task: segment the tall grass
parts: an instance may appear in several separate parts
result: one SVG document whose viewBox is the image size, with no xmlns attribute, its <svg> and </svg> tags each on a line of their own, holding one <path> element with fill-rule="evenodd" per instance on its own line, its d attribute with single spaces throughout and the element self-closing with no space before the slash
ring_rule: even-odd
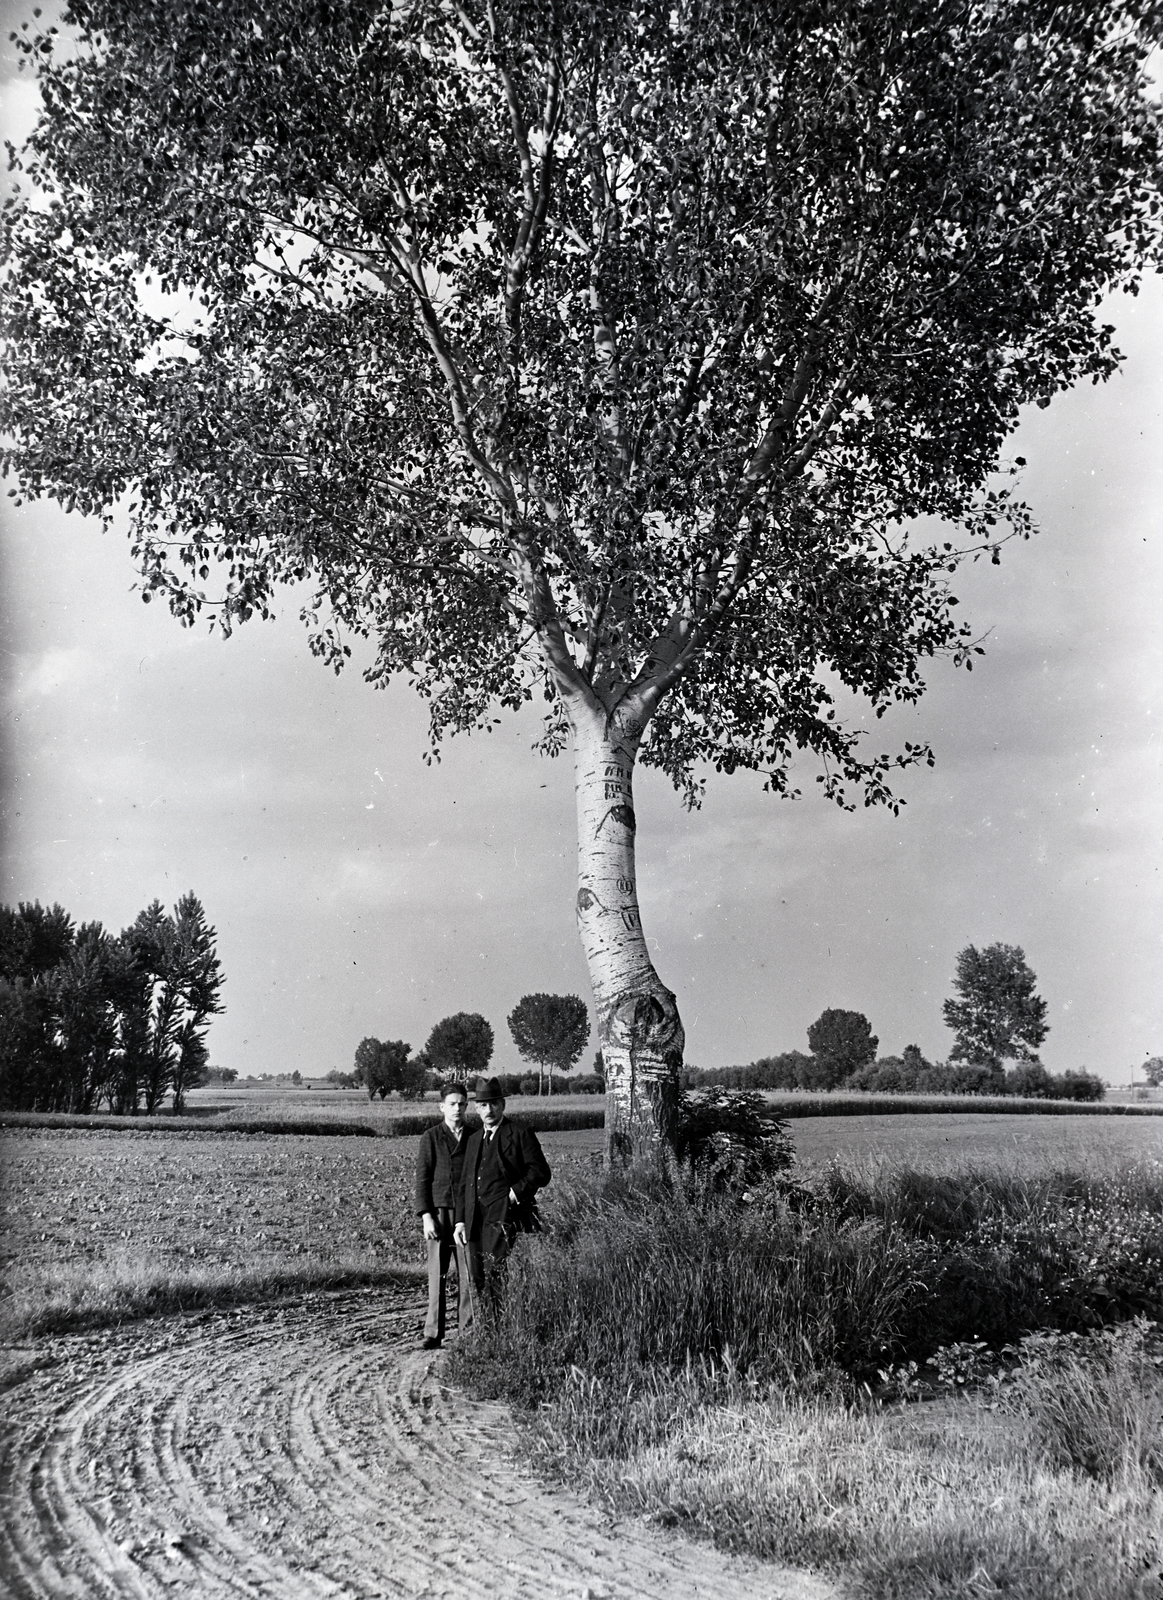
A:
<svg viewBox="0 0 1163 1600">
<path fill-rule="evenodd" d="M 726 1198 L 582 1179 L 564 1185 L 555 1199 L 557 1224 L 549 1234 L 532 1238 L 508 1267 L 509 1282 L 495 1319 L 472 1347 L 473 1382 L 530 1405 L 553 1391 L 562 1375 L 575 1365 L 604 1378 L 631 1383 L 646 1370 L 683 1371 L 691 1362 L 730 1363 L 763 1382 L 815 1385 L 886 1360 L 894 1347 L 897 1326 L 924 1287 L 920 1274 L 928 1255 L 898 1228 L 875 1219 L 845 1219 L 828 1210 L 801 1217 L 788 1207 L 746 1208 Z"/>
<path fill-rule="evenodd" d="M 896 1361 L 923 1361 L 942 1345 L 979 1338 L 998 1347 L 1038 1328 L 1078 1329 L 1139 1315 L 1163 1316 L 1163 1163 L 1142 1163 L 1108 1179 L 1053 1177 L 1027 1180 L 990 1173 L 935 1176 L 888 1170 L 865 1180 L 831 1169 L 810 1189 L 784 1183 L 753 1205 L 642 1173 L 626 1179 L 574 1178 L 549 1191 L 547 1234 L 531 1239 L 509 1266 L 509 1289 L 492 1324 L 471 1347 L 472 1381 L 527 1404 L 555 1391 L 571 1366 L 632 1385 L 645 1370 L 681 1371 L 693 1362 L 725 1363 L 763 1384 L 859 1386 Z"/>
<path fill-rule="evenodd" d="M 547 1209 L 549 1232 L 521 1242 L 491 1318 L 451 1355 L 451 1373 L 477 1392 L 524 1405 L 543 1467 L 601 1497 L 754 1554 L 844 1573 L 852 1592 L 885 1600 L 1006 1595 L 1018 1600 L 1158 1600 L 1163 1559 L 1163 1491 L 1155 1467 L 1163 1445 L 1159 1382 L 1153 1361 L 1101 1327 L 1143 1311 L 1163 1317 L 1163 1164 L 1150 1161 L 1107 1178 L 828 1172 L 805 1188 L 783 1179 L 752 1204 L 650 1174 L 563 1183 Z M 963 1397 L 933 1405 L 928 1431 L 871 1403 L 878 1371 L 904 1359 L 920 1361 L 951 1340 L 1009 1343 L 1049 1326 L 1072 1360 L 1069 1407 L 1045 1360 L 1042 1387 L 1030 1377 L 1010 1386 L 1004 1415 Z"/>
<path fill-rule="evenodd" d="M 1033 1334 L 1021 1342 L 1021 1362 L 1004 1391 L 1004 1405 L 1029 1420 L 1032 1438 L 1043 1457 L 1055 1466 L 1069 1468 L 1112 1483 L 1143 1481 L 1163 1490 L 1163 1330 L 1142 1317 L 1120 1327 L 1093 1331 L 1090 1335 Z"/>
</svg>

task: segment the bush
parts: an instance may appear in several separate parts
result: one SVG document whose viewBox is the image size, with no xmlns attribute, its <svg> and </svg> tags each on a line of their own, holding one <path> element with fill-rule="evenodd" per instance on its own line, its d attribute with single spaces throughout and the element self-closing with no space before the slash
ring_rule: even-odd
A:
<svg viewBox="0 0 1163 1600">
<path fill-rule="evenodd" d="M 1088 1334 L 1039 1333 L 1023 1338 L 1015 1352 L 1021 1362 L 1002 1392 L 1004 1406 L 1028 1418 L 1037 1448 L 1052 1466 L 1064 1466 L 1113 1483 L 1141 1475 L 1163 1488 L 1163 1343 L 1157 1323 L 1138 1317 L 1132 1323 Z"/>
<path fill-rule="evenodd" d="M 575 1094 L 604 1095 L 606 1091 L 603 1079 L 595 1073 L 581 1073 L 565 1079 L 565 1087 L 568 1093 Z"/>
<path fill-rule="evenodd" d="M 685 1090 L 715 1087 L 737 1090 L 792 1089 L 805 1086 L 812 1071 L 812 1057 L 798 1051 L 790 1051 L 774 1057 L 762 1058 L 748 1065 L 706 1069 L 690 1066 L 683 1068 L 681 1087 Z"/>
<path fill-rule="evenodd" d="M 1051 1098 L 1053 1094 L 1053 1081 L 1044 1067 L 1039 1062 L 1021 1062 L 1005 1073 L 1005 1094 L 1027 1098 Z"/>
<path fill-rule="evenodd" d="M 679 1162 L 699 1184 L 713 1191 L 739 1194 L 768 1185 L 776 1175 L 787 1171 L 794 1164 L 794 1148 L 786 1124 L 758 1094 L 713 1088 L 696 1097 L 681 1095 L 675 1153 Z"/>
<path fill-rule="evenodd" d="M 841 1086 L 846 1089 L 867 1092 L 886 1092 L 890 1093 L 911 1092 L 915 1087 L 915 1078 L 906 1071 L 902 1058 L 890 1056 L 879 1059 L 860 1068 L 849 1076 Z"/>
<path fill-rule="evenodd" d="M 1053 1098 L 1083 1102 L 1096 1102 L 1102 1100 L 1106 1093 L 1106 1085 L 1102 1080 L 1084 1070 L 1076 1071 L 1068 1069 L 1064 1075 L 1051 1078 L 1052 1089 L 1051 1093 Z"/>
</svg>

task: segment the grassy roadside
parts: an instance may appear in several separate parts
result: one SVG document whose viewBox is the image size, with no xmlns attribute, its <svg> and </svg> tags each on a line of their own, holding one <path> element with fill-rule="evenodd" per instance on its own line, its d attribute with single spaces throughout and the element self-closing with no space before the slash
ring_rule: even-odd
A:
<svg viewBox="0 0 1163 1600">
<path fill-rule="evenodd" d="M 426 1272 L 416 1264 L 386 1264 L 373 1253 L 352 1251 L 333 1256 L 290 1261 L 280 1257 L 258 1258 L 247 1266 L 214 1264 L 182 1266 L 155 1257 L 126 1252 L 103 1261 L 98 1270 L 76 1264 L 59 1267 L 47 1277 L 17 1279 L 6 1292 L 0 1317 L 0 1338 L 10 1345 L 43 1335 L 112 1326 L 160 1314 L 217 1308 L 254 1301 L 269 1301 L 314 1289 L 335 1289 L 393 1284 L 422 1284 Z"/>
<path fill-rule="evenodd" d="M 1163 1163 L 1147 1161 L 1101 1177 L 1058 1174 L 1030 1181 L 985 1171 L 954 1175 L 830 1172 L 746 1206 L 728 1197 L 578 1179 L 555 1197 L 550 1235 L 523 1242 L 493 1325 L 451 1354 L 451 1375 L 478 1394 L 503 1396 L 520 1408 L 542 1469 L 624 1510 L 629 1507 L 733 1549 L 835 1573 L 866 1599 L 1157 1600 L 1163 1568 L 1163 1380 L 1153 1319 L 1163 1319 Z M 960 1393 L 1007 1344 L 1018 1349 L 993 1370 L 1017 1373 L 982 1401 Z M 956 1397 L 900 1407 L 928 1373 L 924 1392 Z M 1038 1343 L 1018 1343 L 1033 1328 L 1055 1329 Z M 1109 1342 L 1102 1324 L 1123 1328 Z"/>
<path fill-rule="evenodd" d="M 541 1469 L 611 1505 L 621 1515 L 635 1511 L 722 1547 L 839 1576 L 847 1593 L 865 1600 L 973 1600 L 1004 1595 L 1013 1600 L 1146 1600 L 1159 1594 L 1159 1564 L 1163 1549 L 1163 1497 L 1158 1470 L 1124 1462 L 1113 1473 L 1097 1475 L 1051 1463 L 1034 1439 L 1029 1419 L 992 1412 L 978 1400 L 963 1397 L 886 1411 L 789 1394 L 761 1396 L 726 1376 L 715 1389 L 690 1392 L 681 1381 L 635 1401 L 634 1411 L 646 1413 L 632 1446 L 614 1454 L 596 1448 L 586 1428 L 596 1396 L 583 1394 L 583 1379 L 532 1427 Z"/>
</svg>

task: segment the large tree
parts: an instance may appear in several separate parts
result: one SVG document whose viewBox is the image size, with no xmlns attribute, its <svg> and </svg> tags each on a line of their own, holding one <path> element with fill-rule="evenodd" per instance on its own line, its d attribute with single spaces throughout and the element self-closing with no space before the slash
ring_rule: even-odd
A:
<svg viewBox="0 0 1163 1600">
<path fill-rule="evenodd" d="M 586 1005 L 579 996 L 535 993 L 524 996 L 507 1018 L 510 1032 L 521 1056 L 538 1064 L 538 1092 L 541 1093 L 543 1072 L 548 1068 L 550 1093 L 552 1093 L 552 1072 L 555 1066 L 564 1076 L 579 1058 L 589 1038 L 590 1026 Z"/>
<path fill-rule="evenodd" d="M 1049 1032 L 1046 1002 L 1035 992 L 1036 978 L 1020 947 L 997 943 L 980 950 L 970 944 L 957 955 L 954 981 L 955 997 L 942 1003 L 945 1023 L 956 1035 L 949 1059 L 987 1067 L 1000 1077 L 1005 1059 L 1037 1064 L 1037 1050 Z"/>
<path fill-rule="evenodd" d="M 460 1012 L 443 1019 L 434 1026 L 424 1047 L 423 1056 L 433 1069 L 444 1076 L 464 1079 L 485 1073 L 494 1050 L 494 1034 L 491 1025 L 481 1014 Z"/>
<path fill-rule="evenodd" d="M 814 1070 L 808 1087 L 832 1089 L 852 1074 L 875 1061 L 878 1042 L 865 1015 L 851 1010 L 829 1008 L 808 1028 L 808 1041 L 812 1053 Z"/>
<path fill-rule="evenodd" d="M 674 996 L 653 967 L 639 918 L 632 781 L 638 759 L 664 770 L 693 804 L 706 770 L 754 769 L 783 794 L 794 749 L 812 752 L 828 796 L 891 803 L 890 769 L 930 757 L 927 749 L 865 750 L 858 715 L 921 695 L 923 661 L 942 651 L 970 665 L 971 633 L 953 619 L 949 572 L 1029 525 L 1005 484 L 1004 442 L 1021 408 L 1118 361 L 1094 308 L 1112 286 L 1131 286 L 1157 247 L 1158 121 L 1143 68 L 1161 28 L 1151 0 L 355 0 L 72 0 L 63 48 L 37 23 L 18 36 L 43 89 L 44 112 L 21 163 L 26 187 L 7 214 L 9 463 L 22 490 L 88 513 L 127 515 L 145 586 L 189 623 L 206 610 L 225 628 L 270 609 L 280 583 L 313 583 L 305 613 L 316 653 L 339 665 L 352 632 L 375 640 L 374 682 L 404 672 L 430 700 L 433 739 L 545 695 L 545 749 L 574 748 L 578 823 L 577 915 L 594 991 L 613 1152 L 673 1133 L 684 1034 Z"/>
</svg>

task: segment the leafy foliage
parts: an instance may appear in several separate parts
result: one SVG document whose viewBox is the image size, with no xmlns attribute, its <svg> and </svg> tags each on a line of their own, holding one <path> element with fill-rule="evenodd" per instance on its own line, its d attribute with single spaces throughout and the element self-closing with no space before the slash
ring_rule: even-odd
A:
<svg viewBox="0 0 1163 1600">
<path fill-rule="evenodd" d="M 355 1081 L 366 1085 L 369 1099 L 374 1100 L 377 1094 L 384 1100 L 393 1091 L 406 1098 L 417 1098 L 423 1094 L 427 1078 L 427 1062 L 422 1056 L 410 1059 L 411 1045 L 400 1040 L 383 1042 L 368 1036 L 360 1043 L 355 1053 Z"/>
<path fill-rule="evenodd" d="M 696 1096 L 681 1096 L 675 1154 L 680 1166 L 685 1166 L 701 1186 L 713 1192 L 723 1191 L 750 1198 L 749 1191 L 765 1187 L 779 1174 L 786 1173 L 794 1163 L 794 1147 L 785 1121 L 757 1093 L 711 1088 Z"/>
<path fill-rule="evenodd" d="M 1155 1086 L 1163 1085 L 1163 1057 L 1151 1057 L 1144 1062 L 1141 1069 L 1148 1084 Z"/>
<path fill-rule="evenodd" d="M 550 1089 L 552 1093 L 552 1073 L 554 1068 L 564 1075 L 579 1059 L 589 1039 L 590 1027 L 587 1007 L 579 996 L 538 993 L 524 996 L 506 1020 L 521 1057 L 539 1064 L 539 1093 L 541 1069 L 548 1068 Z"/>
<path fill-rule="evenodd" d="M 971 632 L 954 621 L 947 573 L 1031 525 L 1005 483 L 1001 448 L 1023 405 L 1114 370 L 1119 358 L 1093 307 L 1112 285 L 1133 286 L 1158 244 L 1158 123 L 1143 78 L 1159 19 L 1147 2 L 858 0 L 684 0 L 632 5 L 622 0 L 417 0 L 390 9 L 368 0 L 72 0 L 67 48 L 27 23 L 16 42 L 41 82 L 45 113 L 18 167 L 29 185 L 6 211 L 6 463 L 25 492 L 103 516 L 125 504 L 145 585 L 188 623 L 210 606 L 224 629 L 270 609 L 279 584 L 309 579 L 313 648 L 338 665 L 350 630 L 376 640 L 375 682 L 405 672 L 432 701 L 432 733 L 483 725 L 545 688 L 549 750 L 563 741 L 562 695 L 584 694 L 653 726 L 642 755 L 697 800 L 697 764 L 756 768 L 782 793 L 794 746 L 817 752 L 827 793 L 886 802 L 890 767 L 930 758 L 925 746 L 867 756 L 837 710 L 851 691 L 877 712 L 923 693 L 922 662 L 942 650 L 971 666 Z M 962 532 L 934 545 L 910 543 L 904 525 L 938 517 Z"/>
<path fill-rule="evenodd" d="M 444 1019 L 435 1025 L 424 1048 L 423 1054 L 430 1066 L 443 1076 L 464 1080 L 484 1073 L 493 1054 L 494 1038 L 492 1027 L 481 1014 L 460 1012 Z"/>
<path fill-rule="evenodd" d="M 998 943 L 979 951 L 971 945 L 962 950 L 957 958 L 954 986 L 958 998 L 943 1002 L 945 1024 L 954 1031 L 955 1040 L 951 1058 L 999 1073 L 1004 1059 L 1037 1062 L 1036 1050 L 1049 1031 L 1046 1002 L 1035 993 L 1036 977 L 1025 961 L 1024 952 L 1019 948 Z"/>
<path fill-rule="evenodd" d="M 862 1013 L 840 1009 L 829 1008 L 808 1028 L 808 1040 L 815 1066 L 814 1081 L 805 1083 L 808 1088 L 832 1088 L 875 1059 L 878 1038 L 873 1035 L 868 1020 Z"/>
<path fill-rule="evenodd" d="M 156 901 L 117 937 L 107 934 L 98 922 L 75 928 L 62 907 L 21 904 L 18 908 L 0 907 L 0 1104 L 15 1110 L 90 1112 L 105 1102 L 114 1113 L 154 1112 L 170 1093 L 179 1109 L 189 1088 L 203 1079 L 207 1060 L 205 1035 L 210 1017 L 220 1013 L 221 969 L 216 952 L 216 936 L 196 895 L 183 895 L 169 915 Z"/>
</svg>

